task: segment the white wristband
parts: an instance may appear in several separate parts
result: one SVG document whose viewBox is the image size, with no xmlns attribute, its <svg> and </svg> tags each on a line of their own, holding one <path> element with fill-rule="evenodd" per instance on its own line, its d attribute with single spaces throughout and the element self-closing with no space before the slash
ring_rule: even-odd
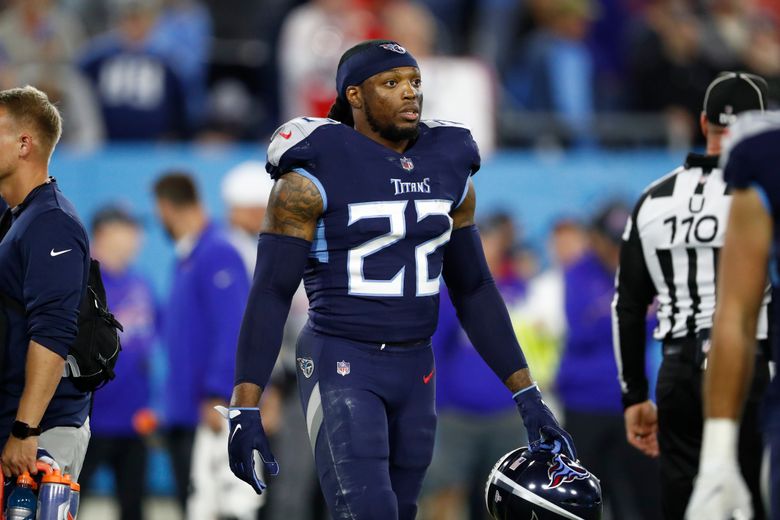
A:
<svg viewBox="0 0 780 520">
<path fill-rule="evenodd" d="M 732 465 L 738 465 L 737 450 L 739 431 L 739 424 L 736 420 L 724 418 L 710 418 L 705 421 L 704 425 L 700 464 L 700 471 L 711 468 L 715 466 Z"/>
</svg>

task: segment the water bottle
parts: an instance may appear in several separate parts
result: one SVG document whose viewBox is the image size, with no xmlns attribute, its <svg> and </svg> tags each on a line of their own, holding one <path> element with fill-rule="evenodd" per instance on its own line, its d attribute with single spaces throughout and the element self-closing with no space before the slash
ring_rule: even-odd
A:
<svg viewBox="0 0 780 520">
<path fill-rule="evenodd" d="M 72 482 L 70 488 L 71 486 L 70 503 L 70 513 L 69 520 L 76 520 L 77 518 L 80 500 L 80 486 L 77 482 Z"/>
<path fill-rule="evenodd" d="M 34 520 L 36 512 L 37 501 L 34 490 L 34 481 L 29 473 L 25 472 L 17 478 L 16 486 L 11 493 L 8 499 L 8 504 L 6 516 L 6 520 Z"/>
<path fill-rule="evenodd" d="M 38 496 L 38 509 L 36 520 L 67 520 L 70 507 L 70 485 L 56 469 L 52 473 L 44 475 L 42 479 Z"/>
</svg>

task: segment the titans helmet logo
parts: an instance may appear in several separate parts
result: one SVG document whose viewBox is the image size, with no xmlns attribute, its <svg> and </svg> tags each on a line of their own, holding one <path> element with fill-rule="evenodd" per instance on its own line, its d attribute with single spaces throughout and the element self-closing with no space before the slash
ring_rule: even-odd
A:
<svg viewBox="0 0 780 520">
<path fill-rule="evenodd" d="M 555 488 L 564 483 L 571 482 L 575 480 L 583 480 L 588 478 L 590 474 L 586 469 L 574 463 L 568 464 L 564 462 L 560 455 L 555 455 L 553 462 L 549 464 L 548 473 L 549 482 L 548 489 Z"/>
<path fill-rule="evenodd" d="M 307 357 L 299 357 L 297 359 L 298 365 L 302 373 L 307 379 L 311 377 L 313 373 L 314 368 L 314 364 L 312 359 Z"/>
<path fill-rule="evenodd" d="M 406 54 L 406 49 L 400 45 L 396 43 L 386 43 L 378 45 L 383 49 L 394 52 L 400 54 Z"/>
</svg>

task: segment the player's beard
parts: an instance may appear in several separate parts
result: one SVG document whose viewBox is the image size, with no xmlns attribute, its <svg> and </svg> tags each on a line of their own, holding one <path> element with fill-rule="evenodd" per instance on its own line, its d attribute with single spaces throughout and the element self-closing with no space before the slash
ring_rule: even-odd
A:
<svg viewBox="0 0 780 520">
<path fill-rule="evenodd" d="M 390 123 L 386 125 L 382 125 L 378 119 L 376 119 L 370 109 L 369 104 L 365 103 L 365 111 L 366 119 L 369 125 L 374 132 L 378 133 L 381 137 L 390 141 L 397 142 L 407 140 L 413 140 L 417 138 L 419 133 L 419 122 L 412 127 L 403 128 Z M 420 99 L 420 109 L 422 109 L 422 99 Z"/>
</svg>

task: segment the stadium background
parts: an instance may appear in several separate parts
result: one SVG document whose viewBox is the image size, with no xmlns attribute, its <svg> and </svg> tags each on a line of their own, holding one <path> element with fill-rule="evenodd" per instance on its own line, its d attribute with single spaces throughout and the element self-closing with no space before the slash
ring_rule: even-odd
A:
<svg viewBox="0 0 780 520">
<path fill-rule="evenodd" d="M 420 58 L 426 99 L 423 116 L 459 120 L 471 125 L 485 158 L 476 180 L 479 216 L 506 210 L 517 221 L 517 242 L 537 259 L 541 270 L 548 264 L 547 240 L 554 222 L 566 217 L 586 223 L 604 202 L 618 200 L 631 204 L 649 182 L 681 163 L 689 147 L 701 147 L 697 118 L 704 88 L 719 70 L 750 70 L 767 78 L 775 107 L 780 97 L 780 2 L 771 0 L 386 0 L 0 0 L 0 88 L 33 83 L 59 103 L 65 120 L 65 133 L 50 168 L 86 221 L 105 203 L 122 203 L 142 218 L 146 237 L 137 267 L 152 279 L 160 297 L 165 298 L 174 254 L 154 215 L 151 184 L 158 175 L 173 168 L 194 174 L 209 211 L 216 221 L 225 217 L 219 184 L 227 171 L 246 160 L 264 161 L 266 141 L 276 127 L 292 115 L 324 115 L 332 99 L 336 63 L 341 53 L 352 44 L 368 37 L 396 38 Z M 164 454 L 158 451 L 150 470 L 149 493 L 164 496 L 172 492 Z M 102 66 L 124 53 L 143 57 L 146 68 L 99 72 Z M 166 376 L 159 352 L 155 364 L 156 380 Z M 108 492 L 113 484 L 103 475 L 99 489 Z"/>
</svg>

